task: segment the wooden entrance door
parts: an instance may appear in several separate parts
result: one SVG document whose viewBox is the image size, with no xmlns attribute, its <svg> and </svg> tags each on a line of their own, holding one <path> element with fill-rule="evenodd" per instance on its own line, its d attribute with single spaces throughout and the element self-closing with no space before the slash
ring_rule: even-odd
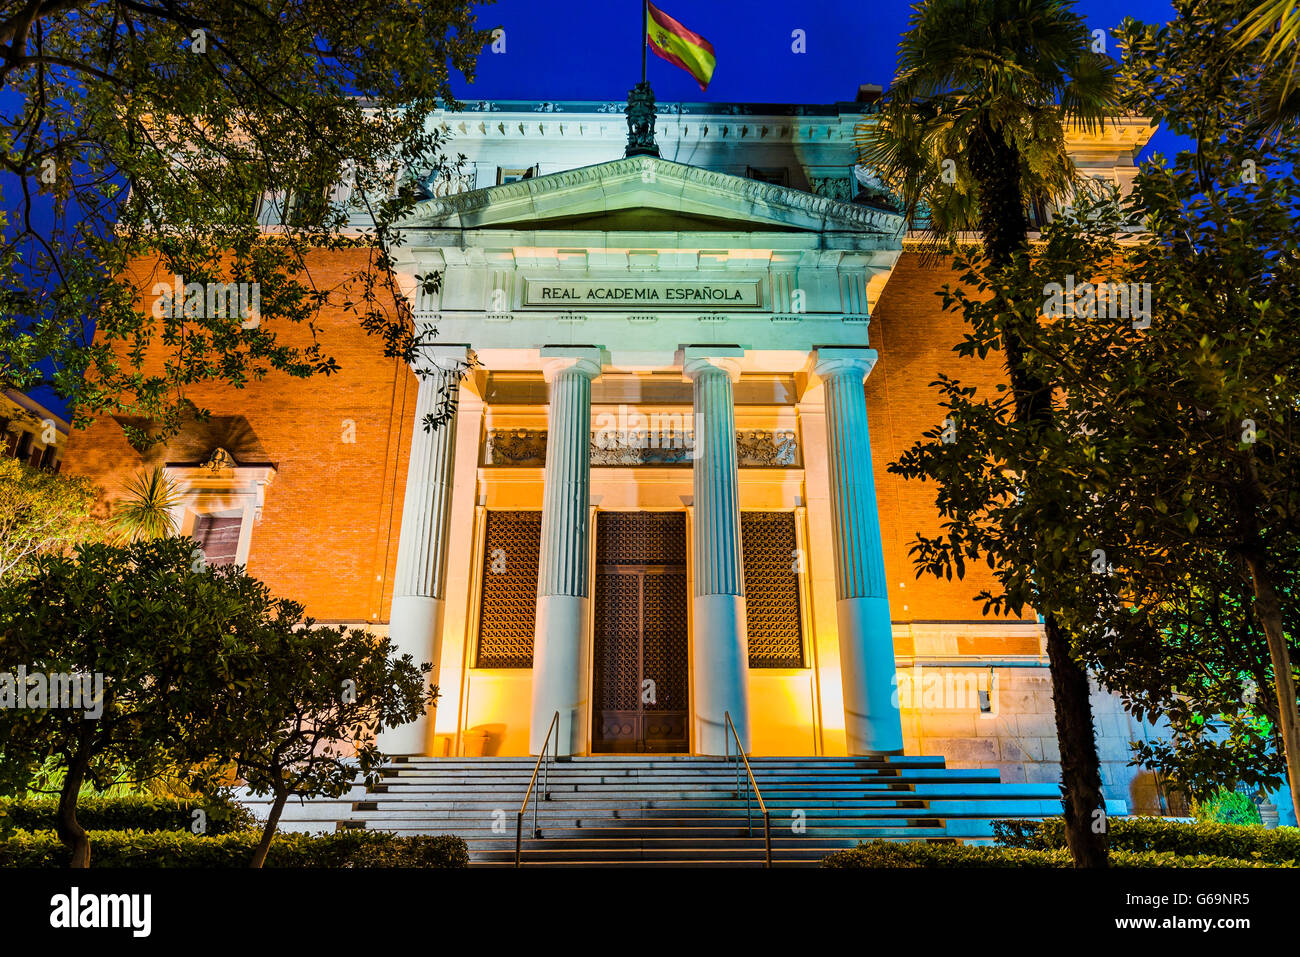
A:
<svg viewBox="0 0 1300 957">
<path fill-rule="evenodd" d="M 612 512 L 598 514 L 596 587 L 594 596 L 595 658 L 593 725 L 593 752 L 678 753 L 688 752 L 688 691 L 687 602 L 685 556 L 685 519 L 682 513 Z"/>
</svg>

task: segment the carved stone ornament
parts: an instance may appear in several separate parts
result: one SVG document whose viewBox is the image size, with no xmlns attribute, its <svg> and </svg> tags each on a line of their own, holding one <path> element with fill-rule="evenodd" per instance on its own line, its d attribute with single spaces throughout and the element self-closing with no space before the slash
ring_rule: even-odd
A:
<svg viewBox="0 0 1300 957">
<path fill-rule="evenodd" d="M 203 467 L 215 471 L 238 468 L 238 464 L 228 451 L 220 447 L 216 447 L 212 452 L 208 459 L 203 463 Z"/>
<path fill-rule="evenodd" d="M 604 431 L 593 429 L 590 446 L 590 465 L 595 466 L 663 466 L 690 465 L 694 455 L 694 437 L 690 430 L 655 431 L 647 430 Z M 756 430 L 736 431 L 737 466 L 752 468 L 784 468 L 799 466 L 798 444 L 795 430 Z M 519 467 L 541 467 L 545 465 L 547 433 L 545 429 L 493 429 L 487 432 L 484 464 L 490 466 Z"/>
<path fill-rule="evenodd" d="M 629 157 L 642 155 L 659 156 L 660 152 L 655 139 L 655 126 L 656 114 L 654 94 L 649 83 L 644 81 L 635 85 L 629 92 L 626 113 L 629 132 L 625 155 Z"/>
</svg>

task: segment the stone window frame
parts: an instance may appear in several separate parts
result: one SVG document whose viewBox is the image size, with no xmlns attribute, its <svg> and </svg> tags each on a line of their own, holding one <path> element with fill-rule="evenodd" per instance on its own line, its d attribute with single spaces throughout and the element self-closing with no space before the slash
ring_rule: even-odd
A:
<svg viewBox="0 0 1300 957">
<path fill-rule="evenodd" d="M 199 516 L 224 517 L 239 517 L 241 521 L 239 540 L 234 564 L 246 567 L 250 551 L 252 532 L 255 525 L 260 522 L 267 489 L 273 480 L 277 470 L 272 466 L 241 466 L 222 450 L 216 450 L 208 463 L 197 465 L 166 464 L 165 471 L 168 479 L 173 483 L 180 500 L 171 510 L 176 535 L 191 536 Z"/>
</svg>

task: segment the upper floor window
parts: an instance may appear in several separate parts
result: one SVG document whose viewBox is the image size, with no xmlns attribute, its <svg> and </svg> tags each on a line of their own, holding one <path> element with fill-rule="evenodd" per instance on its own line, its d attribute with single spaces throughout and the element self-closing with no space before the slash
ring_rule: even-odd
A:
<svg viewBox="0 0 1300 957">
<path fill-rule="evenodd" d="M 526 179 L 532 178 L 538 174 L 538 167 L 535 166 L 527 168 L 513 168 L 497 167 L 497 185 L 502 185 L 515 182 Z"/>
<path fill-rule="evenodd" d="M 788 186 L 788 169 L 783 167 L 759 168 L 749 166 L 746 173 L 747 177 L 759 181 L 782 186 Z"/>
</svg>

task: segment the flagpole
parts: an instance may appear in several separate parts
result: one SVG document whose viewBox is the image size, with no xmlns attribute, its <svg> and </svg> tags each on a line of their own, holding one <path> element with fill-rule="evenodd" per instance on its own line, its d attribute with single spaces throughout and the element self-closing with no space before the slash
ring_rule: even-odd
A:
<svg viewBox="0 0 1300 957">
<path fill-rule="evenodd" d="M 642 13 L 640 27 L 641 67 L 641 81 L 644 85 L 646 81 L 646 48 L 647 44 L 646 27 L 648 16 L 648 0 L 642 0 Z"/>
</svg>

